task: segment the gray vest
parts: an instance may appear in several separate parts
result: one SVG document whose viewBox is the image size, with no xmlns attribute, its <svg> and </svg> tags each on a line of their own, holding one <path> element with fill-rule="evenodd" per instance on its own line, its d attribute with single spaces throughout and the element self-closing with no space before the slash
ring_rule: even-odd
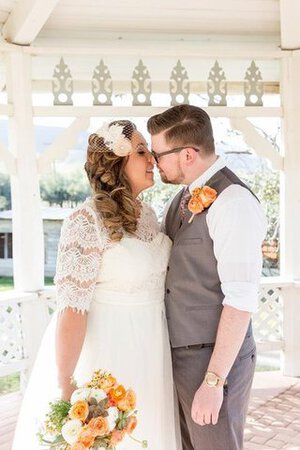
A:
<svg viewBox="0 0 300 450">
<path fill-rule="evenodd" d="M 191 213 L 187 210 L 182 224 L 180 217 L 180 202 L 184 190 L 181 190 L 174 199 L 168 211 L 165 222 L 166 232 L 173 242 L 167 274 L 165 299 L 170 339 L 172 347 L 178 347 L 215 342 L 218 325 L 223 307 L 222 303 L 224 296 L 220 286 L 220 281 L 217 269 L 217 262 L 213 250 L 213 242 L 209 235 L 206 218 L 209 208 L 195 216 L 192 223 L 188 223 Z M 249 189 L 235 174 L 225 167 L 215 174 L 206 184 L 216 190 L 218 195 L 225 189 L 234 183 Z M 252 335 L 252 328 L 250 324 L 247 336 Z"/>
</svg>

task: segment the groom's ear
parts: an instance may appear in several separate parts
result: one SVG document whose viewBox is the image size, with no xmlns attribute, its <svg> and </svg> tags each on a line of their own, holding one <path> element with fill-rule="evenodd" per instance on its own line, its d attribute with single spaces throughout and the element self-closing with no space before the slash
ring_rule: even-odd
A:
<svg viewBox="0 0 300 450">
<path fill-rule="evenodd" d="M 195 160 L 197 157 L 197 152 L 192 148 L 186 148 L 185 151 L 185 155 L 186 163 L 189 164 L 193 164 Z"/>
</svg>

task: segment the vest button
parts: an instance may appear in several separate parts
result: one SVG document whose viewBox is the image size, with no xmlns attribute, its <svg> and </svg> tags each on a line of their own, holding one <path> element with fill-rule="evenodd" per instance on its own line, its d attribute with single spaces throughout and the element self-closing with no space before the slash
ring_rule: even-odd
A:
<svg viewBox="0 0 300 450">
<path fill-rule="evenodd" d="M 167 271 L 171 270 L 170 269 L 169 265 L 168 267 L 167 265 Z"/>
<path fill-rule="evenodd" d="M 170 293 L 170 289 L 167 288 L 166 291 L 168 295 Z"/>
</svg>

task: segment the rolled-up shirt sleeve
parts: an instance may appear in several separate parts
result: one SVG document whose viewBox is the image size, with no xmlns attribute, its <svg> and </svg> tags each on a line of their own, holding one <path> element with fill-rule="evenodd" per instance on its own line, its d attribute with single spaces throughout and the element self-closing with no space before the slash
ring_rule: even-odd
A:
<svg viewBox="0 0 300 450">
<path fill-rule="evenodd" d="M 262 265 L 262 242 L 266 235 L 267 223 L 263 208 L 256 198 L 246 189 L 238 185 L 232 185 L 221 193 L 210 209 L 207 215 L 207 223 L 210 236 L 213 241 L 214 252 L 217 262 L 217 267 L 222 289 L 224 296 L 223 305 L 228 305 L 242 311 L 256 312 L 258 304 L 258 294 Z"/>
</svg>

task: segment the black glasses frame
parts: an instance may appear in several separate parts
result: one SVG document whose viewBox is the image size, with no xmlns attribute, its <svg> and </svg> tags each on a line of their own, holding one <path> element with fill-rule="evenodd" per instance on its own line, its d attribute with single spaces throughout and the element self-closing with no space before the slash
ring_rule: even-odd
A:
<svg viewBox="0 0 300 450">
<path fill-rule="evenodd" d="M 179 147 L 171 149 L 172 150 L 165 151 L 161 153 L 158 153 L 152 150 L 151 149 L 151 154 L 155 160 L 155 161 L 158 165 L 159 162 L 159 159 L 163 156 L 174 153 L 177 153 L 184 149 L 191 148 L 195 151 L 199 153 L 200 149 L 192 146 L 182 146 L 184 147 Z"/>
</svg>

